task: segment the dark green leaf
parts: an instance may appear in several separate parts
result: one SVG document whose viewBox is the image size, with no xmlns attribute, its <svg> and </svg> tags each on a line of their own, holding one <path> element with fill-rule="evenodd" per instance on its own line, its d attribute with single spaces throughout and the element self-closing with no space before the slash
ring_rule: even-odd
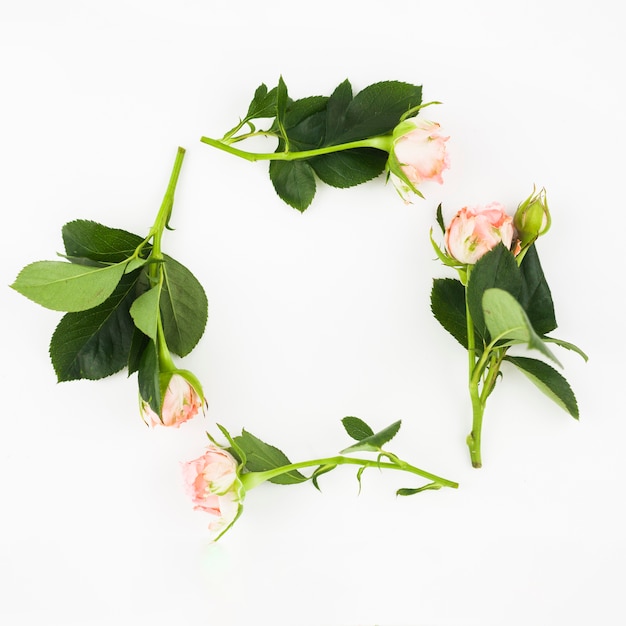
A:
<svg viewBox="0 0 626 626">
<path fill-rule="evenodd" d="M 573 418 L 579 419 L 579 412 L 577 402 L 574 394 L 568 382 L 561 374 L 548 364 L 539 360 L 526 357 L 516 357 L 508 356 L 504 358 L 513 364 L 517 367 L 544 393 L 570 414 Z"/>
<path fill-rule="evenodd" d="M 246 117 L 246 120 L 275 117 L 276 113 L 276 98 L 277 88 L 273 88 L 269 92 L 265 84 L 261 84 L 255 92 L 252 102 L 250 103 Z"/>
<path fill-rule="evenodd" d="M 341 451 L 341 454 L 362 451 L 368 451 L 377 452 L 381 450 L 382 446 L 393 438 L 399 430 L 402 422 L 399 420 L 384 429 L 370 436 L 366 437 L 355 444 Z"/>
<path fill-rule="evenodd" d="M 324 183 L 337 188 L 347 188 L 361 184 L 373 179 L 381 174 L 384 170 L 387 159 L 387 154 L 379 150 L 368 148 L 359 148 L 318 156 L 307 160 L 317 175 Z"/>
<path fill-rule="evenodd" d="M 182 357 L 191 352 L 202 336 L 206 326 L 208 315 L 208 303 L 206 294 L 202 286 L 192 273 L 181 263 L 166 255 L 163 269 L 164 273 L 164 283 L 160 301 L 160 310 L 166 341 L 171 351 Z"/>
<path fill-rule="evenodd" d="M 326 107 L 326 123 L 324 136 L 327 141 L 331 138 L 340 136 L 348 130 L 346 126 L 346 114 L 353 96 L 350 82 L 346 78 L 335 90 L 328 100 Z"/>
<path fill-rule="evenodd" d="M 243 430 L 241 435 L 233 438 L 238 447 L 242 449 L 246 457 L 246 462 L 245 467 L 252 472 L 257 472 L 264 471 L 292 464 L 285 454 L 277 448 L 262 441 L 247 431 Z M 270 479 L 270 481 L 279 484 L 294 484 L 306 481 L 308 478 L 296 470 L 293 470 Z"/>
<path fill-rule="evenodd" d="M 350 416 L 346 416 L 341 421 L 348 435 L 357 441 L 360 441 L 366 438 L 374 435 L 373 429 L 366 423 L 358 417 Z"/>
<path fill-rule="evenodd" d="M 62 235 L 67 257 L 82 257 L 95 261 L 107 263 L 118 263 L 132 256 L 136 249 L 142 242 L 143 238 L 127 231 L 108 227 L 90 220 L 75 220 L 64 225 L 62 229 Z M 146 246 L 146 251 L 150 250 L 150 246 Z"/>
<path fill-rule="evenodd" d="M 338 128 L 343 130 L 335 135 L 326 135 L 325 145 L 336 145 L 379 135 L 390 133 L 400 121 L 401 117 L 407 110 L 421 104 L 422 98 L 422 87 L 398 81 L 385 81 L 370 85 L 358 93 L 347 107 L 341 124 L 333 123 L 328 128 Z"/>
<path fill-rule="evenodd" d="M 50 344 L 50 356 L 59 382 L 80 379 L 101 379 L 119 371 L 127 364 L 134 330 L 134 326 L 128 310 L 135 297 L 138 272 L 123 277 L 113 293 L 104 303 L 87 311 L 67 313 L 61 320 L 52 336 Z"/>
<path fill-rule="evenodd" d="M 468 348 L 465 297 L 465 288 L 459 280 L 447 278 L 434 280 L 431 292 L 431 310 L 434 316 L 439 322 L 464 348 Z"/>
<path fill-rule="evenodd" d="M 506 290 L 517 299 L 522 289 L 522 279 L 520 271 L 514 256 L 504 245 L 500 244 L 480 258 L 471 271 L 467 292 L 468 305 L 475 326 L 481 336 L 486 336 L 486 328 L 483 313 L 483 293 L 490 288 L 496 288 Z"/>
<path fill-rule="evenodd" d="M 316 191 L 316 184 L 314 174 L 310 165 L 304 161 L 271 161 L 269 168 L 270 178 L 277 193 L 285 203 L 302 212 L 311 204 Z"/>
<path fill-rule="evenodd" d="M 552 331 L 557 327 L 554 308 L 550 290 L 544 275 L 536 248 L 533 244 L 527 251 L 520 266 L 522 282 L 519 298 L 520 303 L 526 312 L 536 332 L 542 335 Z"/>
<path fill-rule="evenodd" d="M 144 350 L 140 359 L 138 371 L 138 383 L 140 396 L 144 401 L 148 402 L 153 411 L 160 416 L 161 403 L 160 370 L 157 349 L 154 342 L 150 341 Z"/>
<path fill-rule="evenodd" d="M 129 350 L 127 366 L 129 376 L 138 371 L 143 353 L 151 340 L 134 326 L 134 329 Z"/>
</svg>

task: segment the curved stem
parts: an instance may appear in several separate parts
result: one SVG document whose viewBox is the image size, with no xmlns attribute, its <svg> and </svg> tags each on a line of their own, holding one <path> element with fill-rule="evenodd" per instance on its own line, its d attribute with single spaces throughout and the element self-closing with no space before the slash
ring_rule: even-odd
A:
<svg viewBox="0 0 626 626">
<path fill-rule="evenodd" d="M 337 456 L 294 463 L 260 472 L 249 472 L 242 475 L 241 479 L 247 491 L 260 484 L 277 476 L 296 470 L 308 467 L 323 466 L 352 465 L 358 465 L 362 467 L 370 467 L 382 469 L 390 469 L 406 471 L 435 482 L 443 487 L 458 488 L 458 483 L 440 477 L 420 469 L 400 460 L 396 463 L 384 462 L 375 460 L 354 458 L 338 455 Z"/>
<path fill-rule="evenodd" d="M 236 148 L 219 140 L 212 139 L 207 137 L 202 137 L 201 142 L 250 161 L 269 160 L 277 160 L 288 161 L 305 159 L 350 149 L 361 148 L 365 147 L 374 148 L 388 152 L 391 150 L 392 143 L 392 139 L 390 135 L 382 135 L 380 136 L 311 150 L 288 152 L 290 151 L 267 153 L 253 153 Z"/>
</svg>

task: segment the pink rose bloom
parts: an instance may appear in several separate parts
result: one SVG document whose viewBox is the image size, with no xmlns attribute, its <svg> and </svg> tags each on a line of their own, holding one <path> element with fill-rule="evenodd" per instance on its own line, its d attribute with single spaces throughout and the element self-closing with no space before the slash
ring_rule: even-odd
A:
<svg viewBox="0 0 626 626">
<path fill-rule="evenodd" d="M 191 498 L 194 504 L 194 510 L 204 511 L 212 517 L 209 528 L 215 540 L 231 527 L 238 517 L 243 507 L 242 503 L 244 498 L 245 492 L 238 475 L 238 464 L 236 459 L 227 451 L 214 445 L 209 445 L 205 453 L 197 459 L 183 464 L 183 476 L 187 493 Z"/>
<path fill-rule="evenodd" d="M 141 408 L 142 415 L 145 421 L 149 422 L 151 426 L 162 425 L 178 428 L 183 423 L 193 418 L 203 406 L 203 401 L 193 386 L 182 376 L 178 374 L 172 374 L 162 404 L 160 417 L 153 411 L 147 402 L 143 401 Z"/>
<path fill-rule="evenodd" d="M 485 206 L 465 207 L 461 209 L 451 221 L 445 233 L 445 245 L 450 255 L 463 264 L 475 264 L 484 254 L 492 249 L 501 242 L 510 250 L 516 232 L 513 223 L 513 218 L 507 214 L 505 208 L 499 203 L 495 202 Z"/>
<path fill-rule="evenodd" d="M 425 181 L 432 180 L 443 184 L 442 172 L 449 167 L 449 159 L 445 145 L 450 137 L 442 134 L 438 123 L 425 120 L 411 118 L 398 126 L 397 131 L 402 133 L 396 139 L 394 131 L 394 153 L 402 171 L 414 186 Z"/>
</svg>

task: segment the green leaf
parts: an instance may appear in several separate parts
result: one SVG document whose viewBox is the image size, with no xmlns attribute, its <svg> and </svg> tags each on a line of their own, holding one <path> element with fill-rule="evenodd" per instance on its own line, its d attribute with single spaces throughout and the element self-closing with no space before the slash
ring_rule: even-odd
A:
<svg viewBox="0 0 626 626">
<path fill-rule="evenodd" d="M 287 137 L 284 126 L 286 109 L 289 102 L 288 91 L 285 83 L 281 75 L 278 84 L 276 94 L 276 112 L 275 123 L 280 136 L 284 139 Z"/>
<path fill-rule="evenodd" d="M 58 261 L 37 261 L 22 269 L 11 287 L 26 297 L 38 304 L 52 310 L 72 312 L 87 310 L 104 302 L 113 292 L 124 273 L 125 268 L 124 263 L 102 267 L 93 267 Z"/>
<path fill-rule="evenodd" d="M 490 288 L 496 288 L 505 290 L 511 294 L 517 299 L 522 289 L 522 279 L 520 271 L 514 256 L 504 245 L 500 244 L 481 257 L 472 269 L 467 289 L 467 297 L 468 305 L 474 324 L 480 335 L 484 337 L 486 328 L 483 313 L 483 293 Z"/>
<path fill-rule="evenodd" d="M 377 433 L 366 437 L 355 444 L 341 451 L 341 454 L 362 451 L 379 452 L 384 444 L 391 440 L 396 435 L 400 428 L 401 424 L 401 420 L 399 420 Z"/>
<path fill-rule="evenodd" d="M 233 438 L 238 447 L 242 449 L 246 457 L 246 462 L 245 467 L 252 472 L 257 472 L 264 471 L 281 467 L 292 464 L 284 453 L 277 448 L 262 441 L 247 431 L 243 430 L 241 435 Z M 281 484 L 294 484 L 306 481 L 308 478 L 296 470 L 293 470 L 270 479 L 270 482 Z"/>
<path fill-rule="evenodd" d="M 325 129 L 326 116 L 325 107 L 328 99 L 321 96 L 315 96 L 306 98 L 293 102 L 286 111 L 284 125 L 289 141 L 291 151 L 313 149 L 322 146 Z"/>
<path fill-rule="evenodd" d="M 310 165 L 305 161 L 271 161 L 269 168 L 270 178 L 277 193 L 285 203 L 302 212 L 311 204 L 316 191 L 316 184 L 314 174 Z"/>
<path fill-rule="evenodd" d="M 447 278 L 434 280 L 431 292 L 431 310 L 434 316 L 437 320 L 464 348 L 468 348 L 465 297 L 465 288 L 459 280 Z"/>
<path fill-rule="evenodd" d="M 206 294 L 201 284 L 191 272 L 183 265 L 171 257 L 165 255 L 165 262 L 163 266 L 164 278 L 163 289 L 160 300 L 160 312 L 166 341 L 171 351 L 181 357 L 185 356 L 190 353 L 197 344 L 204 333 L 208 317 L 208 302 Z"/>
<path fill-rule="evenodd" d="M 142 294 L 134 301 L 130 309 L 130 313 L 134 322 L 135 326 L 151 339 L 157 341 L 157 332 L 159 316 L 159 302 L 161 295 L 161 290 L 160 286 L 155 286 Z"/>
<path fill-rule="evenodd" d="M 485 322 L 493 340 L 506 341 L 508 346 L 517 343 L 526 344 L 528 348 L 536 349 L 560 365 L 558 360 L 543 341 L 535 332 L 524 310 L 517 300 L 508 292 L 502 289 L 490 288 L 485 291 L 483 297 L 483 309 Z"/>
<path fill-rule="evenodd" d="M 532 245 L 527 251 L 520 266 L 520 271 L 522 278 L 521 289 L 519 295 L 519 301 L 526 312 L 533 327 L 538 334 L 543 335 L 557 328 L 554 307 L 550 290 L 544 275 L 537 252 L 536 245 Z"/>
<path fill-rule="evenodd" d="M 380 175 L 384 170 L 387 159 L 387 152 L 369 148 L 359 148 L 313 157 L 307 161 L 321 180 L 325 183 L 336 188 L 347 188 L 361 184 L 373 179 Z"/>
<path fill-rule="evenodd" d="M 144 401 L 148 402 L 153 411 L 160 416 L 161 404 L 161 396 L 160 373 L 158 354 L 155 343 L 151 340 L 147 345 L 141 356 L 138 371 L 138 383 L 140 396 Z"/>
<path fill-rule="evenodd" d="M 584 360 L 585 362 L 588 361 L 588 357 L 586 353 L 581 349 L 572 343 L 562 340 L 555 338 L 543 336 L 542 338 L 545 342 L 554 343 L 565 349 L 573 351 L 580 355 Z"/>
<path fill-rule="evenodd" d="M 335 145 L 390 133 L 400 121 L 406 111 L 422 103 L 422 87 L 398 81 L 384 81 L 367 86 L 355 96 L 346 109 L 343 115 L 343 121 L 339 123 L 332 119 L 327 126 L 329 130 L 325 139 L 325 145 Z M 330 129 L 338 129 L 335 133 L 329 135 Z"/>
<path fill-rule="evenodd" d="M 276 116 L 276 96 L 277 88 L 273 88 L 269 92 L 265 84 L 261 84 L 257 89 L 249 106 L 245 121 L 253 119 L 264 118 L 270 118 Z"/>
<path fill-rule="evenodd" d="M 349 436 L 357 441 L 360 441 L 375 434 L 371 427 L 358 417 L 348 416 L 341 420 L 346 431 Z"/>
<path fill-rule="evenodd" d="M 561 374 L 548 364 L 539 360 L 526 357 L 518 357 L 506 356 L 505 359 L 513 364 L 537 386 L 544 394 L 550 398 L 576 419 L 580 418 L 577 402 L 574 394 L 568 382 Z"/>
<path fill-rule="evenodd" d="M 140 366 L 141 359 L 144 352 L 151 340 L 135 326 L 133 321 L 134 331 L 132 337 L 128 357 L 127 368 L 129 377 L 133 373 L 137 372 Z"/>
<path fill-rule="evenodd" d="M 102 304 L 86 311 L 66 313 L 59 323 L 52 336 L 50 344 L 50 357 L 59 382 L 80 379 L 100 379 L 118 372 L 127 364 L 135 328 L 128 309 L 135 298 L 137 274 L 124 276 L 110 297 Z"/>
<path fill-rule="evenodd" d="M 61 230 L 66 252 L 69 257 L 83 258 L 105 263 L 118 263 L 127 259 L 132 256 L 137 248 L 143 241 L 142 237 L 124 230 L 108 227 L 93 221 L 81 219 L 66 223 Z M 149 253 L 151 247 L 147 245 L 145 249 Z"/>
<path fill-rule="evenodd" d="M 324 136 L 327 141 L 344 133 L 346 129 L 346 116 L 348 109 L 353 97 L 352 88 L 350 83 L 347 79 L 335 88 L 326 105 L 326 110 L 325 129 Z"/>
</svg>

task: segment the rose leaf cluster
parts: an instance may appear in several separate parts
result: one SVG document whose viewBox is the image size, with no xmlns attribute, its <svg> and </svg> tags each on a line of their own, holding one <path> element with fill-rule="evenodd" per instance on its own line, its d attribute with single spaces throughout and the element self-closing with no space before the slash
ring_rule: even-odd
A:
<svg viewBox="0 0 626 626">
<path fill-rule="evenodd" d="M 219 140 L 202 137 L 203 142 L 252 161 L 270 160 L 269 175 L 276 192 L 283 201 L 300 211 L 306 210 L 315 196 L 317 179 L 335 188 L 347 188 L 367 182 L 387 170 L 398 190 L 406 201 L 410 192 L 420 194 L 415 185 L 427 179 L 442 182 L 441 172 L 449 166 L 444 137 L 437 123 L 407 120 L 422 108 L 422 87 L 399 81 L 385 81 L 372 84 L 355 94 L 348 79 L 339 84 L 330 96 L 311 96 L 294 100 L 289 97 L 286 84 L 281 77 L 277 86 L 269 91 L 264 83 L 258 87 L 243 119 Z M 275 153 L 256 154 L 233 148 L 234 144 L 254 136 L 272 137 L 278 141 Z M 270 125 L 264 130 L 256 130 L 255 121 L 270 117 Z"/>
</svg>

